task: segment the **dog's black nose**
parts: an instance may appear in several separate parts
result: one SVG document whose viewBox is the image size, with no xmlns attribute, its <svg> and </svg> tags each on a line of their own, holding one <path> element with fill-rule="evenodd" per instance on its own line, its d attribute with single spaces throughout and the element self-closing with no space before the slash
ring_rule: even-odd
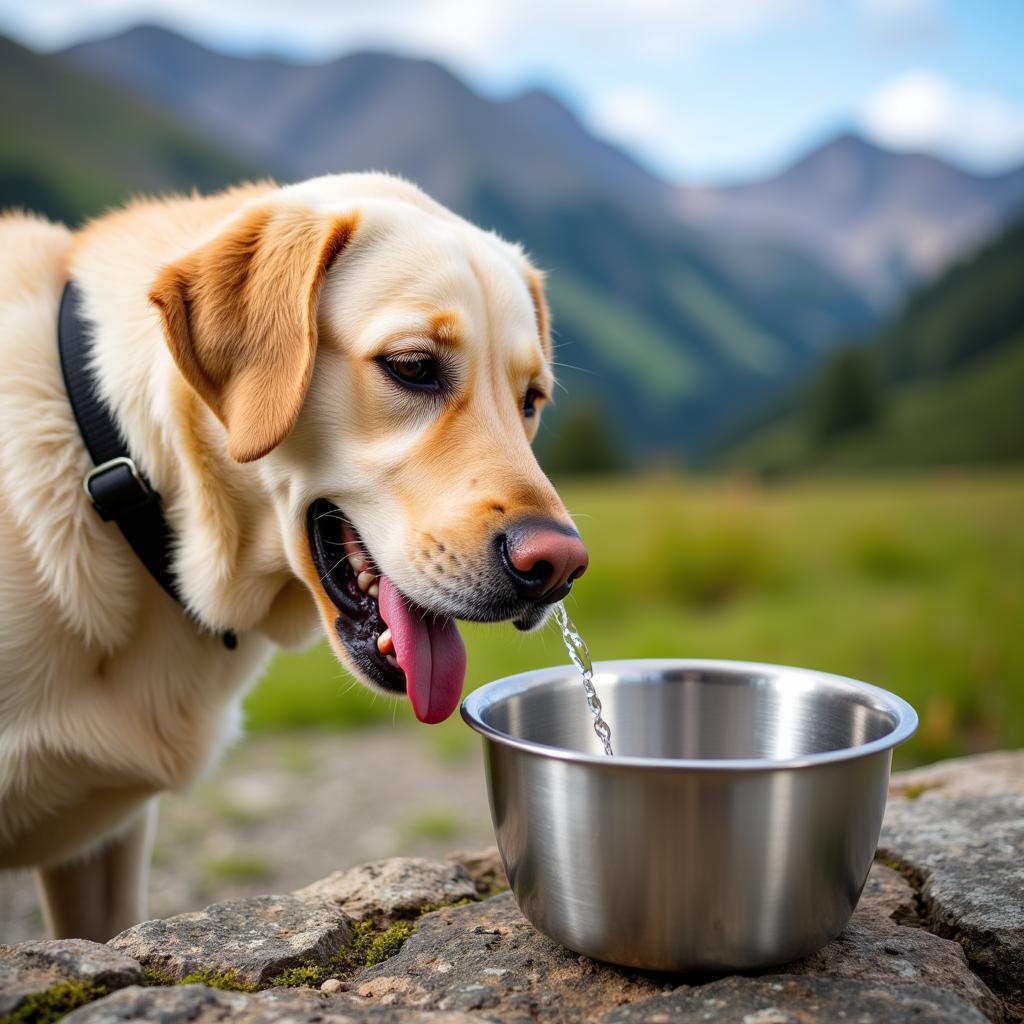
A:
<svg viewBox="0 0 1024 1024">
<path fill-rule="evenodd" d="M 589 561 L 586 549 L 574 528 L 551 519 L 539 517 L 528 517 L 517 522 L 497 538 L 497 547 L 502 566 L 521 597 L 540 603 L 551 603 L 561 600 L 568 594 L 574 580 L 584 573 Z"/>
</svg>

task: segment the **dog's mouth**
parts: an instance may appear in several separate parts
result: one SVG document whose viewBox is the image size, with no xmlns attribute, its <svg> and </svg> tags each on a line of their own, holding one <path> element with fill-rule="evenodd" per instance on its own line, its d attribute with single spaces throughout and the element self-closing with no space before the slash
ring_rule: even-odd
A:
<svg viewBox="0 0 1024 1024">
<path fill-rule="evenodd" d="M 379 572 L 355 528 L 348 522 L 340 508 L 325 499 L 318 499 L 308 508 L 307 527 L 313 561 L 324 590 L 340 613 L 335 622 L 335 631 L 361 673 L 387 691 L 408 694 L 417 718 L 430 724 L 444 720 L 455 710 L 462 693 L 466 667 L 466 652 L 454 619 L 420 607 L 403 595 L 388 577 Z"/>
</svg>

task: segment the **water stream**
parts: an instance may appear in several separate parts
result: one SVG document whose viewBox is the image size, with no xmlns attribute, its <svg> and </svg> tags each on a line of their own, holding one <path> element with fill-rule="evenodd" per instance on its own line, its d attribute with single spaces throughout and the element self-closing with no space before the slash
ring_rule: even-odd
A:
<svg viewBox="0 0 1024 1024">
<path fill-rule="evenodd" d="M 601 742 L 606 755 L 613 756 L 611 740 L 611 728 L 602 716 L 602 705 L 593 683 L 593 669 L 588 647 L 566 611 L 564 603 L 560 602 L 554 606 L 554 612 L 561 631 L 563 641 L 570 658 L 578 670 L 582 679 L 588 707 L 594 719 L 594 731 Z"/>
</svg>

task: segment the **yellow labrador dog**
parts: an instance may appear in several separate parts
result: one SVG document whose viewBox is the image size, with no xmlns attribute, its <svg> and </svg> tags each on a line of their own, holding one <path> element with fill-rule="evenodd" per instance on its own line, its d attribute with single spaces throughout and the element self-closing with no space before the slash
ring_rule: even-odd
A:
<svg viewBox="0 0 1024 1024">
<path fill-rule="evenodd" d="M 547 313 L 540 278 L 520 249 L 470 225 L 401 180 L 375 174 L 327 176 L 285 188 L 260 183 L 213 196 L 135 202 L 76 231 L 13 212 L 0 220 L 0 867 L 35 867 L 51 933 L 104 940 L 143 916 L 151 814 L 158 793 L 190 784 L 239 730 L 239 700 L 276 648 L 310 643 L 320 621 L 340 661 L 368 687 L 408 695 L 418 719 L 439 722 L 457 707 L 466 656 L 454 620 L 511 621 L 532 629 L 586 567 L 586 551 L 529 446 L 552 385 Z M 181 603 L 161 588 L 114 524 L 97 516 L 82 481 L 93 467 L 69 404 L 57 348 L 58 305 L 67 280 L 78 285 L 94 381 L 137 467 L 159 493 L 173 543 L 171 567 Z M 221 642 L 228 630 L 238 636 L 235 650 Z"/>
</svg>

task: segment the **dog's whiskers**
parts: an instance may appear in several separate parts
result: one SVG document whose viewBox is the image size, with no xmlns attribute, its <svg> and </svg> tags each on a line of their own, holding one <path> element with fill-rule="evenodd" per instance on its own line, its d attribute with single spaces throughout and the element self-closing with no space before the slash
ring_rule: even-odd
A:
<svg viewBox="0 0 1024 1024">
<path fill-rule="evenodd" d="M 350 678 L 349 684 L 339 695 L 339 699 L 344 698 L 354 687 L 358 685 L 358 680 L 354 678 Z"/>
<path fill-rule="evenodd" d="M 316 521 L 325 518 L 335 518 L 352 527 L 352 524 L 344 514 L 341 509 L 335 507 L 319 514 L 315 517 Z"/>
<path fill-rule="evenodd" d="M 551 365 L 553 366 L 565 368 L 597 376 L 596 371 L 576 365 L 557 361 L 552 361 Z"/>
<path fill-rule="evenodd" d="M 344 562 L 348 561 L 352 553 L 348 553 L 341 558 L 335 563 L 323 574 L 319 578 L 321 583 L 334 572 L 334 570 Z"/>
</svg>

